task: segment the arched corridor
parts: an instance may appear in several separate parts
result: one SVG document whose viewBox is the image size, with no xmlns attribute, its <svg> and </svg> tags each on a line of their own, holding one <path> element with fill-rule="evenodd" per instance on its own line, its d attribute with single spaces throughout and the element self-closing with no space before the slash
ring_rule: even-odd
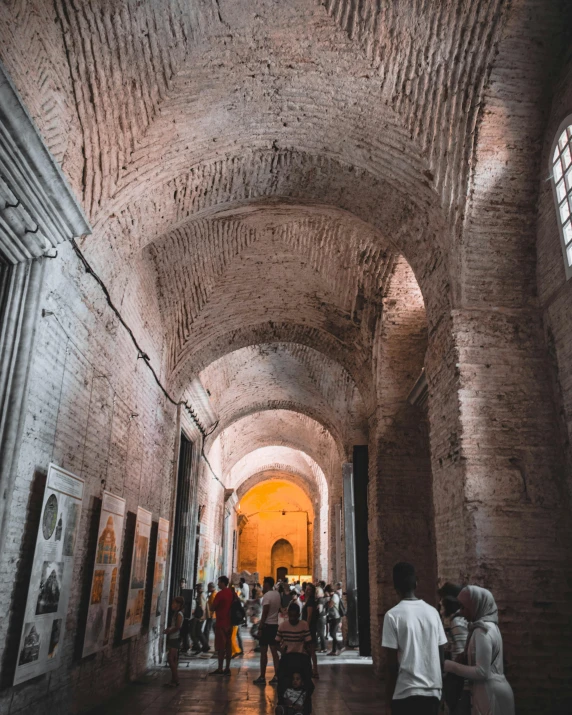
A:
<svg viewBox="0 0 572 715">
<path fill-rule="evenodd" d="M 95 708 L 146 708 L 238 713 L 271 711 L 271 689 L 253 697 L 255 654 L 231 665 L 236 683 L 209 682 L 207 658 L 183 663 L 183 692 L 159 694 L 169 650 L 172 598 L 182 598 L 181 648 L 215 646 L 200 589 L 225 574 L 249 601 L 265 577 L 343 586 L 342 613 L 328 602 L 323 624 L 346 649 L 337 664 L 327 665 L 314 713 L 379 713 L 398 649 L 381 642 L 398 600 L 392 570 L 399 561 L 415 565 L 418 597 L 438 607 L 443 584 L 482 586 L 496 598 L 504 667 L 520 714 L 561 715 L 572 713 L 572 602 L 569 597 L 572 568 L 572 111 L 571 4 L 536 0 L 362 0 L 114 0 L 20 0 L 0 8 L 0 568 L 0 714 L 84 714 Z M 287 621 L 288 591 L 282 587 L 280 624 Z M 130 684 L 148 679 L 144 697 Z M 210 711 L 193 690 L 218 704 Z"/>
</svg>

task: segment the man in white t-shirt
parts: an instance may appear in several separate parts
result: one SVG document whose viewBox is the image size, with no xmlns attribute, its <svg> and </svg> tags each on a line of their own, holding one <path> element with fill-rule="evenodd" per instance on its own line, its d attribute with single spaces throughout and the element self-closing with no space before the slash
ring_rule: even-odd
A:
<svg viewBox="0 0 572 715">
<path fill-rule="evenodd" d="M 273 685 L 278 683 L 277 675 L 279 660 L 276 638 L 278 630 L 278 616 L 281 605 L 281 598 L 279 592 L 274 589 L 274 579 L 271 577 L 265 577 L 263 583 L 262 614 L 259 626 L 258 636 L 260 647 L 260 662 L 261 674 L 253 683 L 259 685 L 266 685 L 266 670 L 268 659 L 268 647 L 270 649 L 273 660 L 275 675 L 269 683 Z"/>
<path fill-rule="evenodd" d="M 244 605 L 249 600 L 250 596 L 250 585 L 246 582 L 245 578 L 240 578 L 240 598 Z"/>
<path fill-rule="evenodd" d="M 414 567 L 410 564 L 402 562 L 395 565 L 393 571 L 394 586 L 401 600 L 398 605 L 388 611 L 384 617 L 382 645 L 386 650 L 388 669 L 386 696 L 392 715 L 437 715 L 441 696 L 444 649 L 447 640 L 438 611 L 415 595 L 417 581 Z"/>
</svg>

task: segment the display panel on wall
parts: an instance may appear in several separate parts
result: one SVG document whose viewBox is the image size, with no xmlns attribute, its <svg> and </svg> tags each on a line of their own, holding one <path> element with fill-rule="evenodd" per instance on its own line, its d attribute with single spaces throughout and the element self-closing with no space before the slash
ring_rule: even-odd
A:
<svg viewBox="0 0 572 715">
<path fill-rule="evenodd" d="M 155 563 L 153 581 L 153 594 L 151 606 L 150 626 L 154 627 L 160 624 L 161 614 L 165 607 L 165 581 L 168 550 L 169 534 L 169 522 L 161 517 L 159 520 Z"/>
<path fill-rule="evenodd" d="M 118 590 L 118 577 L 121 558 L 123 526 L 125 513 L 125 500 L 104 490 L 102 502 L 95 559 L 83 652 L 83 657 L 99 651 L 109 643 L 113 618 L 117 604 Z"/>
<path fill-rule="evenodd" d="M 211 581 L 215 583 L 220 575 L 222 575 L 222 548 L 206 537 L 202 535 L 199 538 L 199 550 L 197 574 L 197 583 L 207 584 Z"/>
<path fill-rule="evenodd" d="M 58 667 L 62 648 L 70 589 L 72 579 L 74 555 L 82 507 L 84 480 L 50 463 L 47 478 L 30 580 L 23 627 L 18 652 L 14 684 L 20 683 L 54 669 Z"/>
<path fill-rule="evenodd" d="M 145 596 L 145 589 L 152 517 L 152 513 L 138 506 L 130 576 L 128 587 L 128 593 L 123 634 L 124 639 L 129 638 L 139 633 L 142 625 Z"/>
</svg>

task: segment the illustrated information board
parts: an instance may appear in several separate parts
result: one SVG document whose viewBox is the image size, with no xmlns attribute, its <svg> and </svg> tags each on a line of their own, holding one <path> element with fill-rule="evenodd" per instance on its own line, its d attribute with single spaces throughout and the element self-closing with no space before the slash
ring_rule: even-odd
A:
<svg viewBox="0 0 572 715">
<path fill-rule="evenodd" d="M 165 607 L 165 592 L 166 568 L 168 551 L 169 531 L 169 521 L 161 518 L 159 520 L 153 583 L 153 594 L 151 608 L 150 625 L 155 628 L 160 622 L 161 614 Z"/>
<path fill-rule="evenodd" d="M 26 605 L 24 622 L 17 659 L 14 685 L 54 669 L 58 666 L 65 632 L 65 624 L 73 572 L 73 564 L 82 506 L 84 480 L 50 463 L 48 471 Z"/>
<path fill-rule="evenodd" d="M 142 623 L 144 606 L 146 577 L 152 517 L 152 513 L 138 506 L 130 577 L 123 635 L 124 639 L 129 638 L 139 633 Z"/>
<path fill-rule="evenodd" d="M 109 643 L 113 618 L 117 603 L 119 566 L 121 561 L 123 527 L 125 512 L 125 500 L 104 490 L 102 502 L 95 559 L 83 652 L 84 657 L 100 650 Z"/>
</svg>

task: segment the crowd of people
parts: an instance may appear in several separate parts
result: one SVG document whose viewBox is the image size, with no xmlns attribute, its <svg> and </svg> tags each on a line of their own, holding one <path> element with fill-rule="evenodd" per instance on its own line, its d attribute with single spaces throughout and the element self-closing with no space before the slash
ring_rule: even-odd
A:
<svg viewBox="0 0 572 715">
<path fill-rule="evenodd" d="M 170 624 L 164 632 L 167 637 L 167 661 L 173 675 L 168 687 L 177 687 L 179 683 L 177 666 L 180 655 L 203 658 L 217 657 L 219 666 L 209 674 L 215 676 L 231 676 L 230 661 L 244 655 L 241 628 L 249 626 L 251 635 L 256 645 L 254 650 L 260 654 L 260 675 L 253 681 L 257 685 L 267 685 L 266 674 L 270 650 L 274 671 L 270 684 L 277 686 L 279 703 L 285 712 L 300 713 L 310 712 L 313 680 L 319 678 L 317 652 L 336 657 L 341 650 L 341 621 L 345 611 L 342 599 L 342 584 L 328 585 L 323 581 L 316 583 L 291 583 L 286 579 L 277 582 L 271 577 L 266 577 L 262 583 L 249 584 L 242 577 L 237 585 L 231 585 L 227 576 L 221 576 L 216 586 L 210 582 L 205 593 L 203 584 L 196 584 L 195 589 L 189 590 L 185 579 L 180 582 L 180 595 L 173 600 Z M 210 634 L 214 632 L 214 655 L 210 651 Z M 328 634 L 331 641 L 331 650 L 327 652 Z"/>
<path fill-rule="evenodd" d="M 332 644 L 328 656 L 336 656 L 340 651 L 341 620 L 345 615 L 342 584 L 306 583 L 279 581 L 267 576 L 262 582 L 249 585 L 243 577 L 234 587 L 225 575 L 217 583 L 208 583 L 206 594 L 202 583 L 189 592 L 183 579 L 180 594 L 173 600 L 171 624 L 166 628 L 168 661 L 172 675 L 171 688 L 178 685 L 177 663 L 181 651 L 192 656 L 218 658 L 218 665 L 210 676 L 231 676 L 230 659 L 244 655 L 240 628 L 248 625 L 260 656 L 260 675 L 252 682 L 265 687 L 269 653 L 275 670 L 269 684 L 277 686 L 278 703 L 276 712 L 282 715 L 310 713 L 314 681 L 319 678 L 317 652 L 325 653 L 329 635 Z M 435 715 L 444 711 L 451 715 L 514 715 L 514 700 L 512 690 L 504 675 L 502 639 L 498 625 L 498 610 L 491 592 L 478 586 L 460 586 L 447 582 L 439 591 L 439 610 L 416 597 L 417 580 L 414 567 L 406 562 L 394 566 L 393 581 L 400 602 L 385 614 L 382 638 L 386 667 L 386 693 L 388 709 L 393 715 Z M 214 632 L 214 656 L 210 655 L 210 635 Z"/>
</svg>

